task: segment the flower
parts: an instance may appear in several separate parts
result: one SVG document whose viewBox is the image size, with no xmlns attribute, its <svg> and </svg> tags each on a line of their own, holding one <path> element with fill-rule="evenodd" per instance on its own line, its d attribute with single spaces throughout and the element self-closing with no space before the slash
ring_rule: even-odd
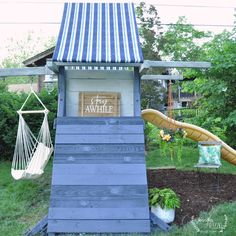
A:
<svg viewBox="0 0 236 236">
<path fill-rule="evenodd" d="M 183 150 L 184 138 L 187 136 L 187 132 L 182 128 L 178 128 L 174 130 L 168 129 L 163 129 L 159 131 L 158 139 L 160 140 L 160 144 L 161 154 L 164 156 L 170 156 L 171 160 L 173 159 L 173 156 L 176 156 L 181 163 L 182 154 Z"/>
<path fill-rule="evenodd" d="M 164 136 L 164 130 L 160 130 L 160 134 L 159 132 L 160 136 L 161 137 L 163 138 Z"/>
<path fill-rule="evenodd" d="M 163 136 L 162 140 L 167 141 L 167 142 L 171 139 L 171 135 L 169 134 L 167 134 Z"/>
</svg>

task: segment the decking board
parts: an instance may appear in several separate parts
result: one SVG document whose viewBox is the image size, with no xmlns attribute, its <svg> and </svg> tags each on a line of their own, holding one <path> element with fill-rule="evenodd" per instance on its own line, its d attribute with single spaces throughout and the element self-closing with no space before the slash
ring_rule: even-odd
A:
<svg viewBox="0 0 236 236">
<path fill-rule="evenodd" d="M 53 173 L 55 175 L 137 175 L 142 174 L 145 170 L 146 172 L 146 166 L 143 164 L 135 164 L 131 165 L 123 164 L 111 164 L 105 163 L 107 164 L 92 164 L 94 165 L 88 164 L 54 164 Z"/>
<path fill-rule="evenodd" d="M 79 233 L 84 232 L 89 233 L 150 232 L 148 198 L 144 146 L 143 121 L 138 117 L 91 118 L 61 117 L 57 119 L 57 124 L 52 182 L 49 212 L 48 229 L 49 233 Z"/>
<path fill-rule="evenodd" d="M 80 232 L 81 233 L 115 233 L 120 232 L 127 233 L 146 232 L 150 232 L 150 221 L 146 219 L 142 220 L 48 220 L 48 232 L 55 232 L 68 233 L 66 232 L 76 233 Z"/>
<path fill-rule="evenodd" d="M 128 220 L 139 219 L 141 220 L 149 217 L 149 211 L 148 209 L 144 207 L 130 208 L 93 208 L 59 208 L 54 207 L 56 208 L 50 208 L 48 215 L 48 219 L 54 219 L 65 220 L 69 219 L 76 220 L 100 220 L 104 219 L 105 220 L 110 219 L 108 220 L 123 219 Z"/>
</svg>

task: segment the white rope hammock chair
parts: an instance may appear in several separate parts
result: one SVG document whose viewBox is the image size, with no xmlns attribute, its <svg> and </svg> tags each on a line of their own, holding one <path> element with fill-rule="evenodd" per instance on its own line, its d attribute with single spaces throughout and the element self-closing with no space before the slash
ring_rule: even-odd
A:
<svg viewBox="0 0 236 236">
<path fill-rule="evenodd" d="M 28 96 L 24 103 L 20 109 L 17 113 L 19 114 L 19 121 L 16 142 L 11 171 L 13 178 L 17 180 L 24 179 L 34 179 L 40 177 L 44 173 L 44 169 L 52 153 L 53 149 L 49 128 L 48 121 L 48 114 L 49 112 L 45 106 L 32 88 Z M 23 114 L 34 114 L 40 113 L 44 113 L 44 118 L 37 138 L 36 138 L 23 118 Z M 23 109 L 32 94 L 35 96 L 44 109 L 42 110 L 34 110 L 24 111 Z"/>
</svg>

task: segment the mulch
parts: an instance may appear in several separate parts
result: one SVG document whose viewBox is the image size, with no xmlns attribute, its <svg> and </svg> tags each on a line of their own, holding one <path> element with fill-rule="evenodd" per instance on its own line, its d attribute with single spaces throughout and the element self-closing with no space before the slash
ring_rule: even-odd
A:
<svg viewBox="0 0 236 236">
<path fill-rule="evenodd" d="M 177 193 L 180 198 L 181 202 L 181 208 L 176 210 L 176 215 L 174 223 L 181 226 L 187 223 L 192 219 L 197 218 L 202 211 L 210 211 L 212 207 L 219 203 L 235 201 L 236 199 L 236 175 L 226 174 L 219 174 L 219 190 L 215 189 L 216 183 L 216 173 L 201 173 L 201 181 L 199 185 L 199 177 L 197 171 L 180 171 L 173 169 L 167 169 L 163 170 L 147 170 L 148 184 L 149 188 L 157 187 L 160 188 L 171 188 Z"/>
</svg>

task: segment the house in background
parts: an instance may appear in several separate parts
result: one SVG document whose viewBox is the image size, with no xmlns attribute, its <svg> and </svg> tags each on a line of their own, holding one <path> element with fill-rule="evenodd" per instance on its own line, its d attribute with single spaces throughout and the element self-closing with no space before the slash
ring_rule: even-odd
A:
<svg viewBox="0 0 236 236">
<path fill-rule="evenodd" d="M 176 89 L 173 93 L 173 105 L 174 109 L 189 108 L 193 108 L 194 104 L 194 103 L 198 97 L 196 91 L 191 92 L 193 93 L 187 92 L 182 92 L 182 87 L 185 82 L 192 82 L 197 78 L 184 78 L 179 84 Z"/>
<path fill-rule="evenodd" d="M 23 64 L 27 67 L 38 67 L 45 66 L 46 64 L 47 59 L 51 59 L 54 51 L 55 47 L 51 47 L 51 48 L 39 53 L 34 56 L 23 61 Z M 27 84 L 9 84 L 8 86 L 8 90 L 12 92 L 29 92 L 31 88 L 31 84 L 29 83 L 25 83 Z M 37 83 L 33 83 L 32 86 L 34 90 L 34 91 L 39 92 L 42 90 L 43 86 L 43 82 L 45 78 L 45 76 L 43 75 L 39 75 L 37 81 Z"/>
</svg>

